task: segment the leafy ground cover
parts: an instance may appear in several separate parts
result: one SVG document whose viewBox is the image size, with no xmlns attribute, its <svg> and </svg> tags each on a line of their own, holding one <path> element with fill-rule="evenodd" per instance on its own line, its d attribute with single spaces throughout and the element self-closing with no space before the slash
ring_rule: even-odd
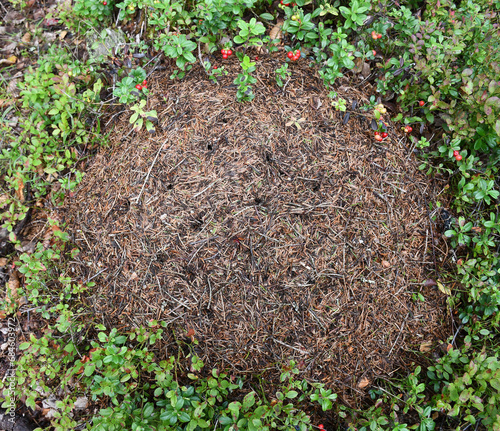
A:
<svg viewBox="0 0 500 431">
<path fill-rule="evenodd" d="M 3 408 L 24 405 L 42 427 L 60 429 L 329 429 L 345 427 L 364 429 L 500 429 L 500 372 L 498 362 L 499 285 L 498 220 L 499 99 L 498 2 L 426 3 L 202 1 L 196 2 L 83 0 L 44 8 L 31 1 L 7 4 L 1 35 L 5 57 L 2 61 L 2 265 L 5 284 L 4 322 L 18 321 L 17 358 L 8 355 L 9 342 L 4 344 Z M 414 153 L 427 180 L 411 166 Z M 445 297 L 451 319 L 444 320 Z M 277 330 L 272 315 L 283 325 Z"/>
</svg>

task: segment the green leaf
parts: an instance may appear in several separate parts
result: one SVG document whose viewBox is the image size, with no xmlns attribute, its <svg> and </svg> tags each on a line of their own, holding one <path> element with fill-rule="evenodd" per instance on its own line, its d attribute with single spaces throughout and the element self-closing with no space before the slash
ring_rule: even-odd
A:
<svg viewBox="0 0 500 431">
<path fill-rule="evenodd" d="M 343 16 L 346 18 L 349 16 L 350 16 L 351 12 L 349 9 L 344 6 L 340 6 L 339 9 Z"/>
<path fill-rule="evenodd" d="M 286 397 L 290 399 L 292 399 L 296 397 L 297 397 L 298 393 L 297 391 L 291 390 L 293 391 L 289 391 L 286 393 Z"/>
<path fill-rule="evenodd" d="M 172 58 L 175 58 L 177 55 L 177 51 L 175 47 L 171 46 L 167 46 L 164 50 L 167 55 Z"/>
<path fill-rule="evenodd" d="M 200 418 L 200 419 L 197 420 L 197 425 L 201 428 L 208 428 L 210 427 L 210 423 L 205 420 Z"/>
<path fill-rule="evenodd" d="M 181 42 L 181 46 L 187 50 L 189 51 L 193 51 L 196 47 L 197 46 L 195 42 L 191 41 L 186 41 L 182 43 Z"/>
<path fill-rule="evenodd" d="M 179 416 L 179 419 L 180 421 L 185 423 L 190 421 L 191 419 L 188 413 L 184 412 L 181 412 Z"/>
<path fill-rule="evenodd" d="M 90 365 L 86 365 L 84 371 L 84 375 L 88 377 L 92 375 L 94 372 L 96 367 L 95 364 L 88 364 Z"/>
<path fill-rule="evenodd" d="M 233 423 L 233 419 L 227 416 L 220 416 L 219 419 L 219 423 L 222 425 L 228 425 L 232 423 Z"/>
<path fill-rule="evenodd" d="M 124 344 L 126 342 L 127 338 L 127 337 L 123 335 L 115 338 L 114 342 L 118 345 Z"/>
<path fill-rule="evenodd" d="M 453 383 L 452 382 L 449 386 L 450 398 L 451 401 L 457 401 L 459 397 L 459 395 L 455 384 Z"/>
<path fill-rule="evenodd" d="M 496 378 L 498 379 L 494 379 L 490 380 L 490 383 L 493 388 L 498 391 L 500 391 L 500 378 Z"/>
<path fill-rule="evenodd" d="M 255 392 L 251 392 L 245 396 L 243 400 L 243 407 L 245 410 L 249 410 L 249 408 L 255 404 Z"/>
<path fill-rule="evenodd" d="M 234 37 L 234 42 L 237 44 L 241 44 L 245 42 L 245 41 L 246 40 L 241 37 L 237 35 L 237 36 Z"/>
<path fill-rule="evenodd" d="M 178 57 L 176 61 L 176 64 L 179 69 L 184 70 L 184 67 L 186 63 L 186 60 L 182 57 Z"/>
<path fill-rule="evenodd" d="M 495 130 L 498 136 L 500 136 L 500 119 L 498 119 L 495 124 Z"/>
<path fill-rule="evenodd" d="M 228 405 L 228 409 L 235 414 L 238 415 L 239 411 L 240 411 L 241 407 L 242 406 L 240 402 L 232 402 Z"/>
<path fill-rule="evenodd" d="M 264 13 L 260 15 L 261 18 L 267 20 L 274 20 L 274 16 L 269 13 Z"/>
</svg>

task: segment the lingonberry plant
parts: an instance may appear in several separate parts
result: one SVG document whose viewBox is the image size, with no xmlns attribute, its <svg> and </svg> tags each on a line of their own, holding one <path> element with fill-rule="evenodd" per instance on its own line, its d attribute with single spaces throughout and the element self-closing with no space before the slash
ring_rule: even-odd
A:
<svg viewBox="0 0 500 431">
<path fill-rule="evenodd" d="M 275 73 L 276 75 L 276 79 L 277 85 L 282 88 L 291 76 L 291 72 L 288 69 L 288 64 L 284 63 L 280 68 L 276 69 Z"/>
<path fill-rule="evenodd" d="M 240 101 L 251 101 L 255 96 L 252 89 L 252 84 L 256 83 L 257 79 L 250 74 L 256 70 L 255 66 L 255 62 L 251 62 L 249 57 L 246 54 L 240 64 L 243 71 L 243 73 L 238 74 L 238 76 L 233 82 L 238 86 L 236 98 Z"/>
<path fill-rule="evenodd" d="M 128 76 L 123 78 L 120 82 L 117 83 L 113 92 L 113 96 L 117 97 L 120 103 L 128 104 L 134 102 L 147 95 L 147 89 L 146 72 L 143 68 L 139 67 L 138 68 L 131 70 Z"/>
</svg>

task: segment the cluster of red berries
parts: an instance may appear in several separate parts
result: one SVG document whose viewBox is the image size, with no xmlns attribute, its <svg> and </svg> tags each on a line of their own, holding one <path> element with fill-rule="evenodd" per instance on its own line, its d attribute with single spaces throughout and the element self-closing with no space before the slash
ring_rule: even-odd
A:
<svg viewBox="0 0 500 431">
<path fill-rule="evenodd" d="M 226 59 L 233 54 L 232 50 L 230 49 L 221 49 L 221 52 L 223 59 Z"/>
<path fill-rule="evenodd" d="M 384 139 L 388 137 L 388 133 L 387 132 L 383 132 L 375 131 L 374 135 L 374 139 L 377 141 L 381 142 Z"/>
<path fill-rule="evenodd" d="M 404 127 L 404 132 L 408 134 L 412 132 L 413 130 L 414 129 L 410 126 L 408 125 Z"/>
<path fill-rule="evenodd" d="M 371 35 L 374 40 L 382 38 L 382 34 L 380 34 L 374 31 L 373 32 L 372 30 Z"/>
<path fill-rule="evenodd" d="M 145 80 L 141 83 L 143 84 L 137 84 L 135 87 L 136 89 L 140 91 L 144 89 L 147 89 L 147 81 Z"/>
<path fill-rule="evenodd" d="M 462 156 L 460 155 L 459 151 L 455 150 L 453 151 L 453 155 L 457 161 L 458 161 L 462 160 Z"/>
<path fill-rule="evenodd" d="M 287 57 L 292 61 L 296 61 L 300 58 L 301 54 L 301 52 L 300 50 L 296 50 L 295 53 L 293 51 L 289 51 L 287 54 Z"/>
</svg>

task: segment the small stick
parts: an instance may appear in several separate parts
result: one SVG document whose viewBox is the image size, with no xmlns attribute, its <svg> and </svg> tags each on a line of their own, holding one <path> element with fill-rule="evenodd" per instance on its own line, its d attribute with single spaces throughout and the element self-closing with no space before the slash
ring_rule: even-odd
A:
<svg viewBox="0 0 500 431">
<path fill-rule="evenodd" d="M 207 76 L 211 76 L 210 75 L 208 71 L 205 67 L 202 57 L 201 53 L 200 42 L 198 42 L 198 55 L 200 63 L 204 71 L 206 72 Z M 217 85 L 219 85 L 218 81 L 216 81 Z"/>
<path fill-rule="evenodd" d="M 209 276 L 208 278 L 207 276 L 207 280 L 209 288 L 209 299 L 207 307 L 207 309 L 211 309 L 210 308 L 212 297 L 212 289 Z"/>
<path fill-rule="evenodd" d="M 310 352 L 309 351 L 297 348 L 283 342 L 273 337 L 272 339 L 277 343 L 282 345 L 286 347 L 297 351 L 301 353 L 302 354 L 310 354 Z"/>
<path fill-rule="evenodd" d="M 388 355 L 389 359 L 390 357 L 392 352 L 394 348 L 397 343 L 402 332 L 406 323 L 406 321 L 409 315 L 409 313 L 408 313 L 405 319 L 405 320 L 402 324 L 398 335 Z"/>
<path fill-rule="evenodd" d="M 138 197 L 134 199 L 137 201 L 135 202 L 138 202 L 143 192 L 145 186 L 148 180 L 151 173 L 152 169 L 154 166 L 160 153 L 168 139 L 160 146 L 160 147 L 158 151 L 152 164 L 151 165 L 145 180 L 141 189 Z"/>
</svg>

